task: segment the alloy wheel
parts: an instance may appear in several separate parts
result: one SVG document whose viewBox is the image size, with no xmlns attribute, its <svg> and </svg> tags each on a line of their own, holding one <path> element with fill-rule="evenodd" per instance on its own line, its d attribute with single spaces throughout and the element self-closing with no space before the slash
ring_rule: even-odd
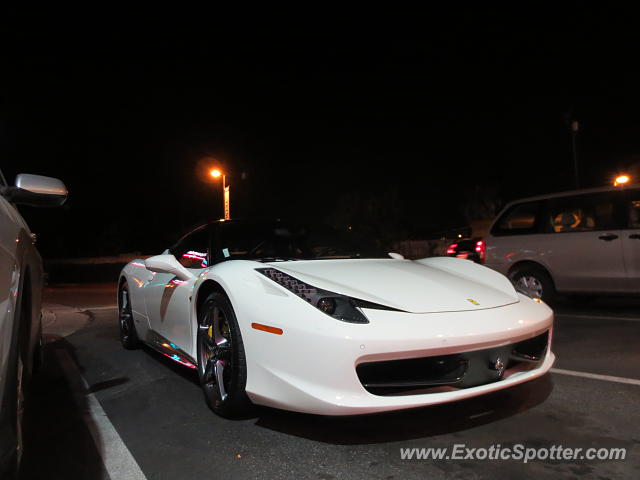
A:
<svg viewBox="0 0 640 480">
<path fill-rule="evenodd" d="M 198 363 L 201 382 L 206 391 L 212 392 L 216 403 L 224 402 L 228 396 L 233 367 L 232 357 L 233 349 L 228 319 L 222 309 L 212 301 L 205 306 L 206 310 L 198 329 L 199 355 Z"/>
<path fill-rule="evenodd" d="M 537 277 L 530 275 L 521 275 L 516 281 L 516 286 L 527 294 L 528 296 L 536 298 L 543 298 L 543 286 L 541 282 Z"/>
<path fill-rule="evenodd" d="M 133 321 L 131 309 L 128 292 L 126 288 L 121 289 L 119 319 L 121 339 L 124 344 L 130 339 L 132 328 L 132 321 Z"/>
</svg>

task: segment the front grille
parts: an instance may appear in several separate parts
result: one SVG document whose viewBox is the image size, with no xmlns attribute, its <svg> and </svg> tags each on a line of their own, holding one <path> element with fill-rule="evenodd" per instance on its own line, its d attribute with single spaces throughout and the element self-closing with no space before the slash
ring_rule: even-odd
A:
<svg viewBox="0 0 640 480">
<path fill-rule="evenodd" d="M 499 347 L 441 356 L 434 356 L 408 359 L 360 363 L 356 368 L 357 375 L 364 388 L 371 393 L 378 395 L 402 395 L 418 393 L 427 393 L 434 390 L 468 388 L 501 380 L 503 376 L 516 368 L 528 367 L 533 368 L 543 361 L 547 350 L 549 331 L 527 340 Z"/>
</svg>

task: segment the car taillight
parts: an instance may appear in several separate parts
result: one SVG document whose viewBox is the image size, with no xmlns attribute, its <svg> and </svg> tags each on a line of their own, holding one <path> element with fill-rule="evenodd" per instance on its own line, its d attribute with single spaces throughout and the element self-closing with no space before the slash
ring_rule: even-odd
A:
<svg viewBox="0 0 640 480">
<path fill-rule="evenodd" d="M 479 255 L 480 263 L 485 263 L 486 255 L 486 245 L 484 241 L 480 240 L 476 242 L 475 250 L 478 254 Z"/>
<path fill-rule="evenodd" d="M 457 245 L 459 244 L 455 243 L 450 245 L 449 246 L 446 252 L 447 255 L 452 255 L 456 253 L 456 248 L 459 246 Z"/>
</svg>

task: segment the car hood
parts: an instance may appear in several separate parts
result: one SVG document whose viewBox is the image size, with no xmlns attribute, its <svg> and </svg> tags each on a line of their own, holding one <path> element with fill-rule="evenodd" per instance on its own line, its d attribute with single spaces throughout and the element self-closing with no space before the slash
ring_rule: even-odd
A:
<svg viewBox="0 0 640 480">
<path fill-rule="evenodd" d="M 268 265 L 316 287 L 413 313 L 423 313 L 453 311 L 463 311 L 493 308 L 518 302 L 518 296 L 506 277 L 470 261 L 452 258 L 433 258 L 416 261 L 391 259 L 363 259 L 275 262 Z"/>
</svg>

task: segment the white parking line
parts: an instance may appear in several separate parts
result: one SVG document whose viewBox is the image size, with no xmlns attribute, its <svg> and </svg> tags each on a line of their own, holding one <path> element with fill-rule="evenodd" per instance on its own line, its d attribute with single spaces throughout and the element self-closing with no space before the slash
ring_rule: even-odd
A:
<svg viewBox="0 0 640 480">
<path fill-rule="evenodd" d="M 557 317 L 567 317 L 579 319 L 595 320 L 612 321 L 620 320 L 621 321 L 640 322 L 640 318 L 634 317 L 628 317 L 606 316 L 593 315 L 579 314 L 571 314 L 557 313 Z"/>
<path fill-rule="evenodd" d="M 75 398 L 76 404 L 82 412 L 84 420 L 92 436 L 107 472 L 112 480 L 146 480 L 146 477 L 111 422 L 93 393 L 87 393 L 89 387 L 86 381 L 82 376 L 78 368 L 67 352 L 63 350 L 57 350 L 56 355 L 60 365 L 68 381 Z"/>
<path fill-rule="evenodd" d="M 605 375 L 596 374 L 585 372 L 561 369 L 556 368 L 552 368 L 551 371 L 553 373 L 572 376 L 587 378 L 618 383 L 634 385 L 640 386 L 640 380 L 628 378 Z"/>
</svg>

